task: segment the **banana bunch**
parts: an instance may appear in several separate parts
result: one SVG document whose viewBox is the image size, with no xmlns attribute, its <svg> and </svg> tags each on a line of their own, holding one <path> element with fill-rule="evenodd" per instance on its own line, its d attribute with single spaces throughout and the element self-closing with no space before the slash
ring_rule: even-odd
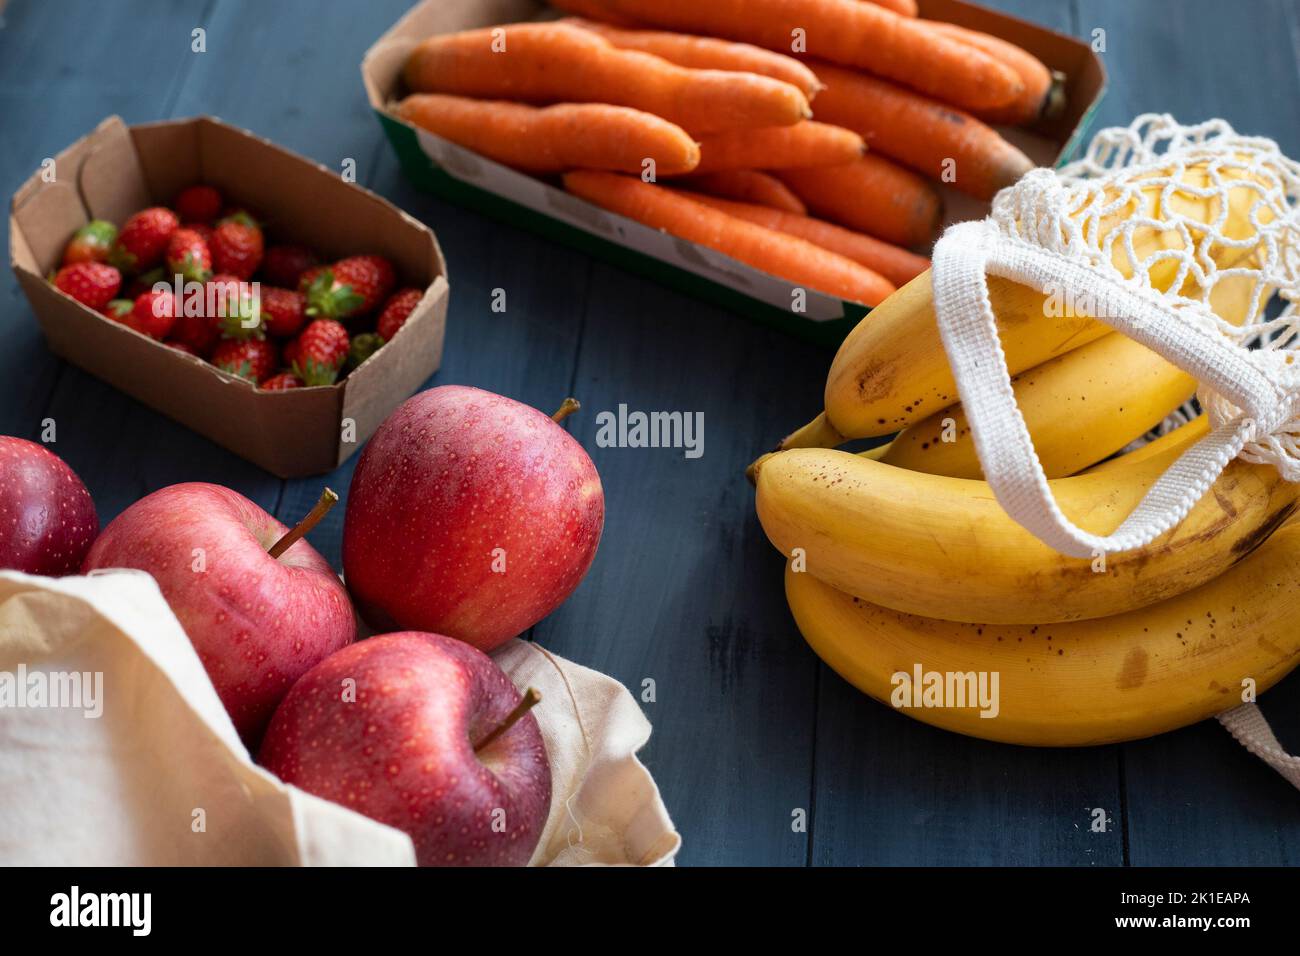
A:
<svg viewBox="0 0 1300 956">
<path fill-rule="evenodd" d="M 1084 745 L 1138 738 L 1182 726 L 1240 704 L 1244 688 L 1261 692 L 1300 663 L 1300 525 L 1300 486 L 1284 481 L 1275 468 L 1235 459 L 1178 525 L 1142 549 L 1082 559 L 1059 554 L 1007 516 L 984 480 L 935 320 L 928 272 L 894 294 L 860 323 L 839 349 L 827 380 L 824 412 L 750 467 L 759 521 L 787 562 L 786 593 L 796 621 L 807 642 L 831 667 L 864 692 L 937 726 L 994 740 L 1037 745 Z M 1098 535 L 1112 534 L 1176 458 L 1209 431 L 1203 416 L 1128 454 L 1110 457 L 1157 425 L 1195 393 L 1196 381 L 1155 353 L 1087 315 L 1050 307 L 1047 295 L 991 275 L 987 286 L 1017 401 L 1059 507 L 1075 524 Z M 1252 236 L 1252 189 L 1229 190 L 1225 210 L 1193 194 L 1143 192 L 1143 208 L 1117 211 L 1093 226 L 1104 233 L 1127 214 L 1157 221 L 1171 208 L 1236 240 Z M 1151 226 L 1133 234 L 1153 287 L 1198 296 L 1193 280 L 1155 253 L 1200 241 L 1195 229 L 1161 231 Z M 1248 277 L 1223 277 L 1206 298 L 1221 319 L 1239 325 L 1263 305 Z M 963 702 L 924 706 L 934 676 L 995 676 L 1001 685 L 993 708 L 973 693 Z M 1202 249 L 1221 270 L 1248 263 L 1258 250 L 1247 243 Z M 897 434 L 890 444 L 857 455 L 835 448 L 848 439 Z M 1205 185 L 1205 171 L 1193 166 L 1183 174 L 1189 186 Z"/>
</svg>

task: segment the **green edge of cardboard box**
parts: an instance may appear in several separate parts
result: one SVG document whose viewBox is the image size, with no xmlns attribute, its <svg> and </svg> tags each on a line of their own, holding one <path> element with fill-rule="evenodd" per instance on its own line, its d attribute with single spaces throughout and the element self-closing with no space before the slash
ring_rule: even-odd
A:
<svg viewBox="0 0 1300 956">
<path fill-rule="evenodd" d="M 406 56 L 419 41 L 431 35 L 554 16 L 556 12 L 535 0 L 422 0 L 367 50 L 361 70 L 368 99 L 407 176 L 416 186 L 513 225 L 521 226 L 765 324 L 821 344 L 836 345 L 869 310 L 866 306 L 808 290 L 800 313 L 793 310 L 795 286 L 714 251 L 660 232 L 569 195 L 552 182 L 510 169 L 397 118 L 388 107 L 404 94 L 399 75 Z M 1106 86 L 1105 68 L 1087 43 L 961 0 L 920 0 L 921 16 L 982 30 L 1020 45 L 1066 77 L 1067 107 L 1061 114 L 1030 129 L 1003 130 L 1004 134 L 1041 165 L 1059 165 L 1069 160 L 1086 133 Z M 947 223 L 982 217 L 989 207 L 942 186 Z"/>
</svg>

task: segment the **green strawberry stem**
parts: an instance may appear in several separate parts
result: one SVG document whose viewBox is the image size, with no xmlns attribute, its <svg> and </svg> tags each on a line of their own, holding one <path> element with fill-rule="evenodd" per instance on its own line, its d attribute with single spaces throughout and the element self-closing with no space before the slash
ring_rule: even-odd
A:
<svg viewBox="0 0 1300 956">
<path fill-rule="evenodd" d="M 337 502 L 340 497 L 327 486 L 316 504 L 309 513 L 271 547 L 268 552 L 272 558 L 278 558 L 296 542 L 310 532 Z"/>
</svg>

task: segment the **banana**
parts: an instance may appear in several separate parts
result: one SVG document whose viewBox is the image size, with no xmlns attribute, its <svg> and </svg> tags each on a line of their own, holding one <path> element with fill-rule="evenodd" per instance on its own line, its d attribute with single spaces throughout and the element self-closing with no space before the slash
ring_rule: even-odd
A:
<svg viewBox="0 0 1300 956">
<path fill-rule="evenodd" d="M 1209 421 L 1207 415 L 1202 414 L 1189 422 L 1126 454 L 1104 461 L 1085 470 L 1082 474 L 1094 474 L 1113 471 L 1122 467 L 1134 465 L 1157 455 L 1180 454 L 1190 445 L 1209 433 Z"/>
<path fill-rule="evenodd" d="M 824 405 L 829 426 L 846 439 L 892 434 L 957 401 L 957 391 L 935 319 L 931 275 L 927 270 L 873 309 L 849 334 L 835 356 L 827 379 Z M 990 275 L 986 284 L 1010 372 L 1014 375 L 1109 333 L 1110 326 L 1078 314 L 1038 291 Z M 1090 224 L 1089 231 L 1105 239 L 1122 221 L 1135 216 L 1164 217 L 1174 212 L 1193 221 L 1212 222 L 1220 215 L 1220 200 L 1175 192 L 1166 205 L 1158 187 L 1142 190 L 1142 209 L 1131 203 Z M 1231 239 L 1243 239 L 1255 234 L 1252 211 L 1261 225 L 1273 218 L 1269 209 L 1253 210 L 1259 196 L 1249 185 L 1228 189 L 1228 211 L 1220 231 Z M 1134 231 L 1133 244 L 1140 260 L 1160 251 L 1182 249 L 1187 241 L 1196 244 L 1206 237 L 1192 228 L 1185 237 L 1177 230 L 1146 226 Z M 1256 251 L 1251 245 L 1228 247 L 1213 242 L 1208 254 L 1220 269 L 1236 266 Z M 1168 257 L 1151 264 L 1147 273 L 1154 288 L 1168 291 L 1177 277 L 1177 263 Z M 1191 190 L 1212 187 L 1203 164 L 1186 168 L 1181 179 Z M 1131 273 L 1121 242 L 1112 245 L 1112 259 L 1126 276 Z M 1197 292 L 1189 277 L 1179 289 L 1185 295 Z M 1240 178 L 1247 174 L 1222 172 L 1223 179 Z"/>
<path fill-rule="evenodd" d="M 1300 486 L 1284 481 L 1274 467 L 1235 459 L 1181 523 L 1145 547 L 1089 560 L 1060 555 L 1008 516 L 985 482 L 915 473 L 858 455 L 830 449 L 796 449 L 768 454 L 754 464 L 757 515 L 770 541 L 787 558 L 801 548 L 807 570 L 832 585 L 871 602 L 905 612 L 949 620 L 997 623 L 1040 623 L 1096 618 L 1132 610 L 1178 595 L 1214 577 L 1255 549 L 1296 509 Z M 1104 473 L 1056 479 L 1049 484 L 1062 510 L 1079 525 L 1099 535 L 1113 532 L 1182 449 L 1168 446 L 1163 451 L 1132 463 L 1122 460 Z"/>
<path fill-rule="evenodd" d="M 1196 392 L 1195 379 L 1150 349 L 1120 333 L 1111 333 L 1013 377 L 1011 386 L 1045 474 L 1050 478 L 1069 476 L 1109 456 L 1155 427 Z M 971 429 L 961 405 L 942 410 L 904 429 L 880 460 L 916 471 L 966 478 L 983 477 Z M 1216 284 L 1210 302 L 1217 315 L 1237 326 L 1246 320 L 1253 298 L 1253 281 L 1248 277 L 1231 277 Z"/>
<path fill-rule="evenodd" d="M 1196 380 L 1140 343 L 1114 331 L 1097 340 L 1019 374 L 1011 380 L 1018 405 L 1046 475 L 1050 478 L 1066 477 L 1110 455 L 1152 429 L 1196 392 Z M 916 471 L 961 478 L 980 478 L 983 474 L 969 422 L 961 405 L 940 411 L 902 431 L 881 461 Z"/>
<path fill-rule="evenodd" d="M 1240 704 L 1244 680 L 1254 680 L 1257 692 L 1269 688 L 1300 663 L 1300 526 L 1293 524 L 1278 531 L 1255 552 L 1210 582 L 1169 600 L 1113 617 L 1062 624 L 1025 626 L 961 624 L 902 614 L 857 599 L 807 574 L 786 570 L 786 594 L 793 616 L 806 641 L 826 664 L 863 692 L 884 703 L 916 703 L 915 674 L 958 675 L 985 675 L 985 688 L 998 691 L 983 702 L 990 717 L 980 717 L 981 706 L 907 707 L 903 713 L 944 729 L 996 741 L 1035 746 L 1084 746 L 1139 739 L 1190 724 Z M 913 695 L 893 697 L 905 674 Z"/>
</svg>

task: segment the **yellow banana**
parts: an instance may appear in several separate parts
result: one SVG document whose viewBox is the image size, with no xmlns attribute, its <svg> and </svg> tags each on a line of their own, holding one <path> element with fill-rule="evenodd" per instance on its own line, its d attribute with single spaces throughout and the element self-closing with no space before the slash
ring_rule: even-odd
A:
<svg viewBox="0 0 1300 956">
<path fill-rule="evenodd" d="M 1008 517 L 985 482 L 915 473 L 858 455 L 830 449 L 797 449 L 767 454 L 753 465 L 758 518 L 771 542 L 788 558 L 799 548 L 807 570 L 832 585 L 871 602 L 905 612 L 943 619 L 995 623 L 1040 623 L 1094 618 L 1124 612 L 1172 597 L 1212 579 L 1253 550 L 1296 509 L 1300 486 L 1284 481 L 1274 467 L 1234 460 L 1182 522 L 1146 547 L 1087 560 L 1061 555 Z M 1164 451 L 1135 462 L 1122 462 L 1103 473 L 1052 480 L 1051 490 L 1064 513 L 1084 529 L 1101 535 L 1113 532 L 1182 449 L 1168 446 Z"/>
<path fill-rule="evenodd" d="M 829 371 L 825 393 L 825 411 L 830 429 L 847 439 L 892 434 L 957 401 L 956 387 L 934 317 L 931 274 L 927 271 L 900 289 L 863 319 L 842 343 Z M 988 277 L 989 295 L 1009 369 L 1014 375 L 1103 336 L 1111 329 L 1100 321 L 1078 315 L 1043 294 L 997 277 Z M 1159 188 L 1141 191 L 1142 208 L 1119 208 L 1090 227 L 1104 240 L 1121 222 L 1138 215 L 1160 219 L 1172 212 L 1203 222 L 1213 222 L 1220 213 L 1219 200 L 1175 192 L 1166 207 Z M 1248 185 L 1228 189 L 1228 211 L 1222 233 L 1239 240 L 1255 234 L 1250 215 L 1259 195 Z M 1134 231 L 1133 244 L 1142 260 L 1163 249 L 1182 249 L 1186 241 L 1177 230 L 1146 226 Z M 1220 269 L 1236 265 L 1255 252 L 1253 246 L 1225 247 L 1215 242 L 1208 253 Z M 1147 270 L 1153 287 L 1167 291 L 1177 276 L 1177 262 L 1163 258 Z M 1203 165 L 1186 169 L 1181 180 L 1191 188 L 1204 189 L 1210 184 Z M 1112 246 L 1112 259 L 1125 275 L 1132 273 L 1120 242 Z M 1262 225 L 1272 217 L 1266 209 L 1254 211 Z M 1187 235 L 1194 245 L 1205 236 L 1192 228 Z M 798 433 L 780 447 L 801 447 Z M 1196 291 L 1189 278 L 1180 291 L 1189 295 Z M 1224 173 L 1225 179 L 1247 175 Z"/>
<path fill-rule="evenodd" d="M 1207 415 L 1202 414 L 1189 422 L 1128 453 L 1097 464 L 1085 470 L 1082 474 L 1096 474 L 1134 465 L 1157 455 L 1179 454 L 1192 444 L 1209 433 L 1209 420 Z"/>
<path fill-rule="evenodd" d="M 1047 477 L 1066 477 L 1108 456 L 1152 429 L 1196 392 L 1196 380 L 1137 341 L 1115 332 L 1019 374 L 1012 382 L 1019 408 Z M 961 405 L 940 411 L 906 428 L 894 441 L 882 461 L 916 471 L 962 478 L 979 478 L 983 474 L 968 420 Z"/>
<path fill-rule="evenodd" d="M 857 599 L 806 574 L 786 570 L 786 597 L 801 633 L 824 662 L 856 687 L 881 702 L 909 705 L 901 712 L 944 729 L 996 741 L 1039 746 L 1083 746 L 1138 739 L 1190 724 L 1241 704 L 1244 681 L 1253 681 L 1256 692 L 1266 690 L 1300 663 L 1300 526 L 1293 524 L 1278 531 L 1247 558 L 1200 587 L 1160 603 L 1114 617 L 1061 624 L 1025 626 L 962 624 L 902 614 Z M 968 694 L 964 706 L 934 706 L 918 692 L 938 679 L 965 690 L 977 688 L 982 673 L 986 695 Z M 953 696 L 938 703 L 962 703 Z"/>
<path fill-rule="evenodd" d="M 1047 477 L 1065 477 L 1102 460 L 1149 431 L 1195 394 L 1196 380 L 1142 344 L 1114 332 L 1012 377 L 1015 398 Z M 912 470 L 964 478 L 983 477 L 971 430 L 961 404 L 941 411 L 904 429 L 880 460 Z M 1220 317 L 1239 326 L 1246 318 L 1252 300 L 1253 282 L 1233 277 L 1216 284 L 1210 303 Z"/>
</svg>

